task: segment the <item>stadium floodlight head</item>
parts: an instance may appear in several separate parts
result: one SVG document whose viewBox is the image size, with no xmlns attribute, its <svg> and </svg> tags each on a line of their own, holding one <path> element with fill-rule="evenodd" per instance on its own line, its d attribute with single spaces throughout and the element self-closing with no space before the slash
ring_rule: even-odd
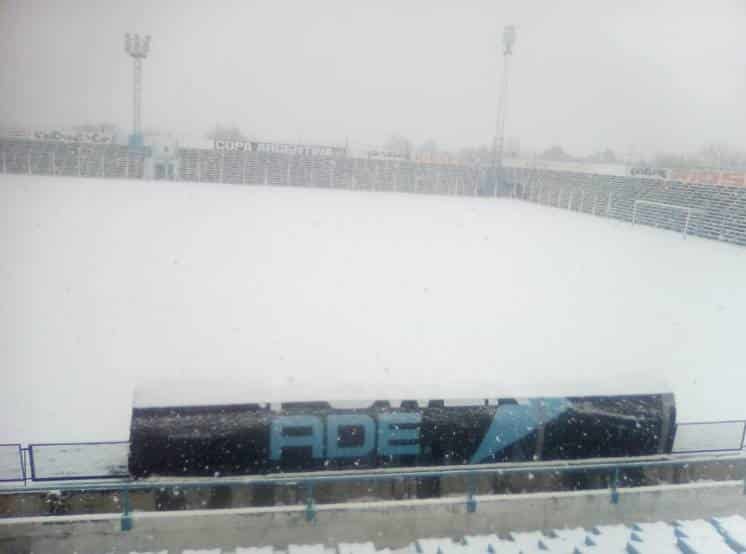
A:
<svg viewBox="0 0 746 554">
<path fill-rule="evenodd" d="M 146 58 L 150 49 L 150 43 L 151 37 L 147 34 L 144 38 L 137 34 L 132 35 L 128 32 L 125 36 L 125 50 L 127 54 L 134 58 Z"/>
<path fill-rule="evenodd" d="M 125 38 L 125 51 L 129 56 L 133 58 L 134 66 L 133 93 L 133 129 L 129 144 L 137 146 L 142 146 L 141 118 L 142 74 L 142 61 L 148 56 L 150 49 L 150 35 L 143 37 L 137 34 L 126 33 Z"/>
<path fill-rule="evenodd" d="M 513 25 L 508 25 L 504 27 L 502 38 L 503 38 L 503 51 L 504 55 L 511 55 L 513 46 L 516 40 L 516 27 Z"/>
</svg>

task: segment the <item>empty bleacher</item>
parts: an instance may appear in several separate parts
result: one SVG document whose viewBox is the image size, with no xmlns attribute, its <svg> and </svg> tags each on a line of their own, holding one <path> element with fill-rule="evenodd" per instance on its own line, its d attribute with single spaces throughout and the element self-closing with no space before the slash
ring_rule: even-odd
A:
<svg viewBox="0 0 746 554">
<path fill-rule="evenodd" d="M 570 528 L 477 535 L 466 532 L 462 538 L 440 537 L 424 537 L 397 548 L 376 545 L 379 540 L 352 542 L 342 542 L 329 535 L 325 543 L 307 544 L 292 543 L 280 546 L 263 545 L 257 538 L 247 538 L 244 545 L 259 542 L 260 546 L 206 547 L 183 546 L 175 548 L 165 548 L 162 539 L 156 534 L 151 538 L 151 549 L 134 551 L 123 543 L 124 548 L 115 548 L 116 552 L 148 554 L 553 554 L 730 554 L 746 552 L 746 520 L 740 515 L 669 522 L 659 521 L 627 525 L 617 524 Z M 110 546 L 116 545 L 114 536 L 109 538 Z M 235 542 L 241 542 L 240 533 Z M 289 531 L 288 538 L 292 539 L 293 534 Z"/>
<path fill-rule="evenodd" d="M 140 179 L 144 178 L 145 151 L 135 150 L 122 145 L 99 143 L 75 143 L 55 141 L 13 140 L 0 139 L 0 162 L 2 172 L 19 174 L 125 178 Z"/>
<path fill-rule="evenodd" d="M 504 168 L 503 179 L 506 183 L 506 195 L 554 207 L 593 214 L 711 239 L 746 245 L 746 188 L 735 186 L 712 185 L 627 177 L 586 174 L 527 168 Z"/>
</svg>

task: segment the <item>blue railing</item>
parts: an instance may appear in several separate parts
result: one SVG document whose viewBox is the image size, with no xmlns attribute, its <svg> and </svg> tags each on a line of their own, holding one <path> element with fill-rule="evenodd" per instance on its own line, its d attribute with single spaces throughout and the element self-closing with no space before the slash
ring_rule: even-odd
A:
<svg viewBox="0 0 746 554">
<path fill-rule="evenodd" d="M 485 476 L 537 475 L 550 474 L 557 476 L 581 472 L 596 472 L 606 477 L 609 500 L 612 504 L 618 504 L 620 497 L 619 490 L 624 483 L 623 472 L 633 470 L 647 470 L 655 468 L 685 468 L 698 463 L 708 463 L 719 459 L 710 455 L 701 458 L 610 460 L 599 462 L 566 462 L 562 463 L 532 462 L 509 466 L 496 465 L 438 468 L 430 469 L 353 471 L 341 473 L 289 474 L 266 476 L 225 477 L 142 480 L 138 481 L 78 482 L 59 483 L 52 486 L 34 486 L 0 489 L 0 494 L 12 494 L 49 491 L 90 493 L 95 492 L 109 492 L 118 494 L 121 500 L 121 528 L 124 532 L 133 528 L 133 520 L 130 493 L 137 491 L 162 491 L 179 492 L 198 489 L 212 489 L 222 487 L 234 488 L 259 485 L 272 485 L 280 487 L 296 487 L 304 492 L 304 508 L 306 521 L 314 521 L 317 511 L 315 489 L 322 485 L 343 483 L 398 482 L 410 480 L 435 479 L 459 477 L 465 480 L 464 504 L 468 512 L 476 512 L 478 508 L 477 478 Z M 737 460 L 746 461 L 746 456 L 737 456 Z M 746 477 L 744 477 L 744 494 L 746 494 Z M 733 457 L 726 457 L 725 461 L 733 461 Z"/>
</svg>

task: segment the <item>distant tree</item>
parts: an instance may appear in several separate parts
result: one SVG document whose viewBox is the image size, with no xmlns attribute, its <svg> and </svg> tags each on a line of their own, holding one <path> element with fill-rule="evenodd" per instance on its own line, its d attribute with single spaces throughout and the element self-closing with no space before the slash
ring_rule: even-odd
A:
<svg viewBox="0 0 746 554">
<path fill-rule="evenodd" d="M 249 139 L 240 129 L 240 128 L 234 125 L 233 126 L 216 124 L 214 128 L 207 133 L 206 137 L 211 140 L 221 140 L 244 141 L 248 141 Z"/>
<path fill-rule="evenodd" d="M 686 156 L 682 154 L 675 154 L 663 152 L 659 152 L 653 156 L 650 162 L 640 160 L 631 164 L 641 166 L 648 165 L 652 165 L 656 167 L 667 168 L 691 168 L 696 167 L 696 164 Z"/>
<path fill-rule="evenodd" d="M 413 149 L 411 141 L 402 135 L 396 133 L 391 135 L 384 145 L 384 150 L 409 159 L 411 158 Z"/>
<path fill-rule="evenodd" d="M 572 156 L 565 152 L 563 148 L 558 145 L 554 145 L 541 153 L 538 157 L 545 160 L 554 161 L 571 161 L 575 159 Z"/>
<path fill-rule="evenodd" d="M 746 168 L 746 152 L 740 151 L 724 142 L 711 142 L 703 146 L 697 154 L 698 161 L 703 166 L 718 169 L 722 169 L 726 170 L 730 169 L 739 170 Z"/>
</svg>

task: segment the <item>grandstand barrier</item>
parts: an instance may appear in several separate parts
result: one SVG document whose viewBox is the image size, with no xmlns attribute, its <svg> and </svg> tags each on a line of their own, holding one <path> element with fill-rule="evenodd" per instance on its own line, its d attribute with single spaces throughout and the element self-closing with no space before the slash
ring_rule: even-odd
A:
<svg viewBox="0 0 746 554">
<path fill-rule="evenodd" d="M 121 531 L 132 531 L 134 524 L 133 511 L 143 511 L 143 494 L 150 495 L 152 504 L 145 505 L 145 511 L 165 512 L 206 507 L 205 499 L 221 498 L 217 491 L 229 491 L 243 497 L 248 494 L 252 501 L 248 506 L 300 506 L 306 523 L 314 522 L 320 505 L 340 505 L 339 498 L 332 498 L 331 492 L 355 490 L 367 506 L 388 505 L 393 501 L 447 497 L 449 502 L 462 504 L 466 513 L 479 513 L 480 496 L 540 492 L 562 493 L 567 491 L 606 492 L 607 504 L 619 504 L 621 489 L 630 490 L 639 487 L 670 485 L 674 488 L 702 478 L 710 479 L 713 468 L 723 475 L 713 480 L 733 483 L 733 479 L 743 481 L 742 494 L 746 494 L 746 459 L 742 456 L 725 458 L 705 457 L 610 459 L 593 462 L 532 462 L 502 467 L 498 465 L 405 470 L 335 473 L 187 479 L 150 479 L 135 481 L 56 483 L 47 487 L 0 488 L 0 501 L 7 497 L 5 517 L 18 517 L 25 514 L 8 513 L 7 507 L 12 505 L 12 497 L 43 501 L 53 495 L 59 508 L 51 514 L 67 515 L 71 512 L 60 505 L 74 493 L 84 494 L 83 505 L 86 513 L 96 512 L 96 498 L 106 514 L 114 507 L 119 509 Z M 207 507 L 218 512 L 239 507 L 230 502 L 222 505 L 213 503 Z M 532 487 L 531 483 L 547 483 L 562 482 L 562 487 Z M 377 496 L 374 491 L 397 491 L 401 492 L 385 497 Z M 691 479 L 681 479 L 681 472 L 693 472 Z M 272 490 L 270 497 L 257 492 Z M 506 487 L 504 483 L 513 483 L 514 487 Z"/>
<path fill-rule="evenodd" d="M 128 469 L 129 441 L 104 441 L 100 442 L 80 442 L 32 444 L 25 448 L 19 444 L 0 445 L 0 481 L 23 482 L 27 485 L 31 482 L 118 479 L 129 479 Z M 677 423 L 673 454 L 735 453 L 743 450 L 746 437 L 746 420 L 727 420 L 723 421 L 691 422 Z"/>
<path fill-rule="evenodd" d="M 26 478 L 25 467 L 21 448 L 21 444 L 0 444 L 0 482 L 25 482 Z"/>
<path fill-rule="evenodd" d="M 28 451 L 32 481 L 49 481 L 82 480 L 113 478 L 128 478 L 127 459 L 130 444 L 126 441 L 119 442 L 61 443 L 30 444 Z"/>
</svg>

